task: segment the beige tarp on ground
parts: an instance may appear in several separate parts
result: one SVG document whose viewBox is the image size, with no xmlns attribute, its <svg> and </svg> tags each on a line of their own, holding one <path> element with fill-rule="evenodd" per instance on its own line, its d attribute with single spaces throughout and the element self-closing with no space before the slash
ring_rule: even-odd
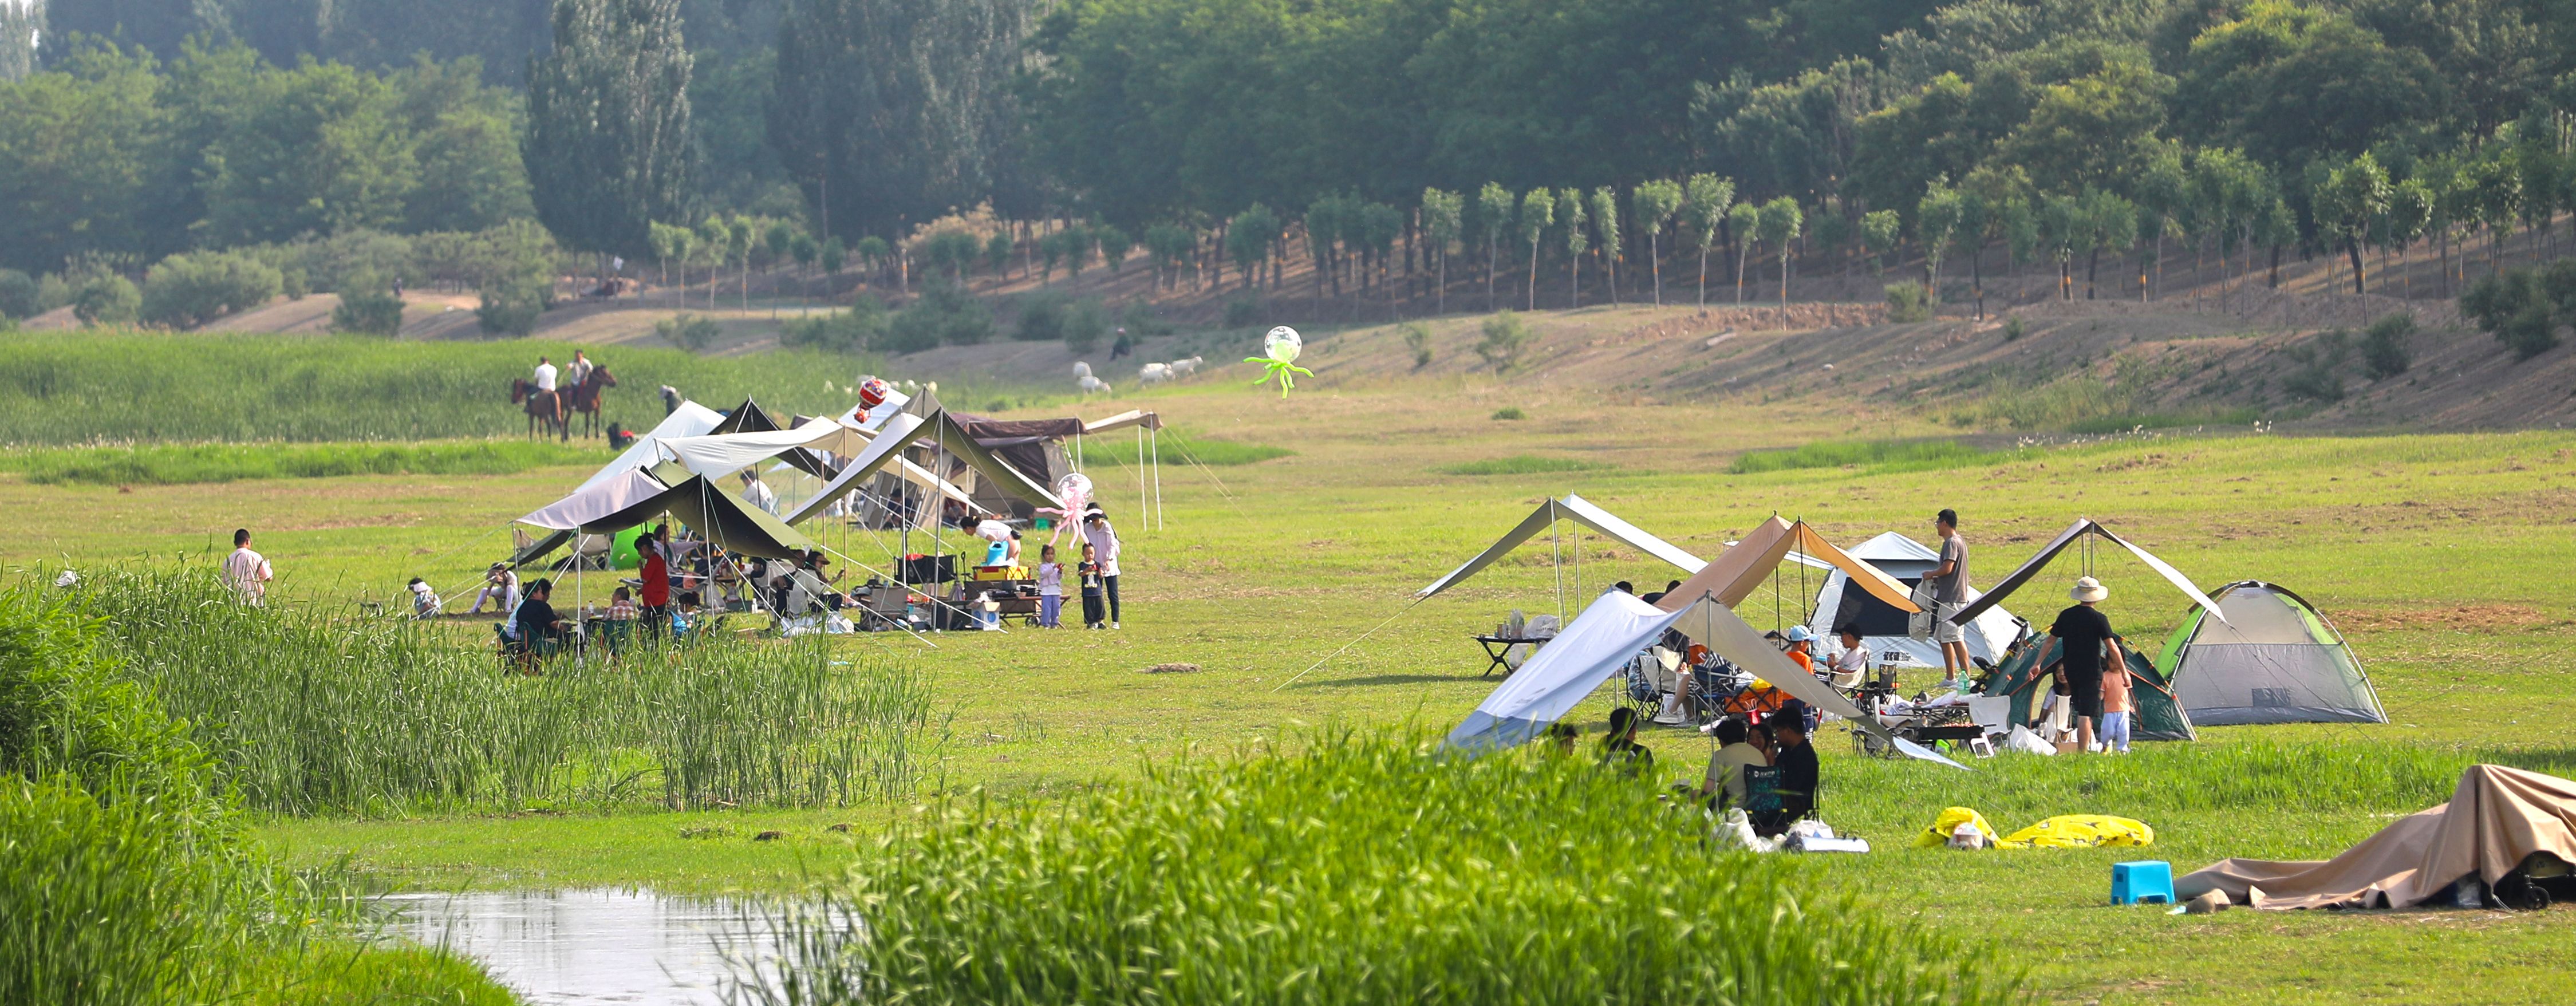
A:
<svg viewBox="0 0 2576 1006">
<path fill-rule="evenodd" d="M 1792 524 L 1774 515 L 1662 598 L 1659 605 L 1668 611 L 1678 610 L 1707 594 L 1715 597 L 1717 602 L 1732 609 L 1759 587 L 1792 550 L 1842 570 L 1857 584 L 1881 600 L 1909 614 L 1922 610 L 1911 600 L 1909 588 L 1873 566 L 1847 554 L 1802 521 Z"/>
<path fill-rule="evenodd" d="M 2265 909 L 2409 907 L 2436 896 L 2458 880 L 2473 873 L 2491 885 L 2521 865 L 2531 854 L 2542 851 L 2576 864 L 2576 781 L 2483 763 L 2465 771 L 2449 803 L 2402 818 L 2328 862 L 2308 862 L 2229 859 L 2177 879 L 2176 896 L 2186 900 L 2211 890 L 2223 891 L 2235 902 Z"/>
</svg>

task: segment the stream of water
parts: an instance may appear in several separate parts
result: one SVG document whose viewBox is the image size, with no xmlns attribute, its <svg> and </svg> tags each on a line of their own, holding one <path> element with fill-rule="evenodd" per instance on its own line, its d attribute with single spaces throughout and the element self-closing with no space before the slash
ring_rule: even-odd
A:
<svg viewBox="0 0 2576 1006">
<path fill-rule="evenodd" d="M 703 1006 L 722 1002 L 721 988 L 731 971 L 726 958 L 757 960 L 775 952 L 775 940 L 745 924 L 735 902 L 669 897 L 647 891 L 591 890 L 392 895 L 384 899 L 397 910 L 391 931 L 426 945 L 443 945 L 472 958 L 531 1003 L 546 1006 L 588 1006 L 592 1004 L 648 1004 L 652 1006 Z"/>
</svg>

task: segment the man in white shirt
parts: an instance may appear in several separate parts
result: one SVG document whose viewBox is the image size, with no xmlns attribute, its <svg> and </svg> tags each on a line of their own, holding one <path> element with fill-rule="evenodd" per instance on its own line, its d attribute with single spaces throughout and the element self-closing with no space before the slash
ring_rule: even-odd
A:
<svg viewBox="0 0 2576 1006">
<path fill-rule="evenodd" d="M 251 534 L 247 529 L 237 529 L 234 533 L 235 550 L 224 560 L 223 573 L 226 584 L 234 590 L 244 603 L 256 606 L 263 603 L 266 583 L 273 579 L 273 570 L 265 557 L 250 548 Z"/>
<path fill-rule="evenodd" d="M 573 359 L 566 367 L 563 376 L 569 388 L 578 388 L 584 385 L 594 368 L 594 364 L 586 358 L 586 351 L 577 350 Z"/>
<path fill-rule="evenodd" d="M 1119 557 L 1120 543 L 1115 531 L 1102 510 L 1095 506 L 1084 515 L 1082 530 L 1084 537 L 1095 549 L 1094 559 L 1099 564 L 1105 600 L 1110 618 L 1109 628 L 1120 629 Z"/>
<path fill-rule="evenodd" d="M 744 495 L 745 500 L 761 510 L 773 516 L 777 516 L 779 509 L 779 502 L 774 492 L 762 482 L 752 470 L 747 469 L 740 473 L 745 484 Z"/>
<path fill-rule="evenodd" d="M 557 389 L 558 370 L 550 361 L 549 357 L 541 356 L 540 361 L 533 372 L 533 382 L 537 391 L 551 393 Z"/>
</svg>

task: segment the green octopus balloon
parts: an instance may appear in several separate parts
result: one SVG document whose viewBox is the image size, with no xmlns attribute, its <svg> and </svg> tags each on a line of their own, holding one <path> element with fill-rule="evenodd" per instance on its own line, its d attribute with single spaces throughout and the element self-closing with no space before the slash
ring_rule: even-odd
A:
<svg viewBox="0 0 2576 1006">
<path fill-rule="evenodd" d="M 1302 350 L 1302 339 L 1294 329 L 1287 326 L 1278 326 L 1267 332 L 1264 344 L 1266 356 L 1245 358 L 1245 362 L 1264 364 L 1265 369 L 1261 377 L 1252 382 L 1256 386 L 1266 383 L 1274 376 L 1278 379 L 1281 397 L 1287 397 L 1294 384 L 1294 375 L 1301 374 L 1312 377 L 1312 371 L 1293 365 Z"/>
</svg>

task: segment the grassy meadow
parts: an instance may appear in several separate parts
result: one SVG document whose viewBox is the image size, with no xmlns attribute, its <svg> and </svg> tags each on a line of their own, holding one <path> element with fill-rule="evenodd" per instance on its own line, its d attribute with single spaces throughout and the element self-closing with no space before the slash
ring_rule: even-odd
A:
<svg viewBox="0 0 2576 1006">
<path fill-rule="evenodd" d="M 506 787 L 466 801 L 270 801 L 254 833 L 291 863 L 347 865 L 390 882 L 432 886 L 642 884 L 681 891 L 793 891 L 836 877 L 880 835 L 917 835 L 949 800 L 1045 808 L 1104 779 L 1152 779 L 1167 759 L 1304 745 L 1335 727 L 1443 732 L 1495 686 L 1470 636 L 1519 610 L 1551 613 L 1620 579 L 1653 586 L 1680 575 L 1596 535 L 1533 543 L 1441 598 L 1411 606 L 1409 593 L 1474 553 L 1548 495 L 1574 491 L 1703 558 L 1771 513 L 1811 521 L 1840 543 L 1895 529 L 1929 541 L 1931 512 L 1961 511 L 1978 584 L 1992 583 L 2077 515 L 2098 518 L 2207 586 L 2254 576 L 2291 586 L 2321 606 L 2353 640 L 2395 722 L 2389 725 L 2206 729 L 2199 745 L 2151 745 L 2130 759 L 2001 759 L 1968 772 L 1855 758 L 1839 730 L 1824 731 L 1826 818 L 1877 847 L 1869 856 L 1765 859 L 1759 866 L 1933 934 L 2020 971 L 2044 1000 L 2078 1002 L 2552 1001 L 2563 980 L 2565 907 L 2545 913 L 2170 916 L 2101 906 L 2117 850 L 1961 854 L 1910 843 L 1943 806 L 1973 806 L 2007 829 L 2056 813 L 2122 813 L 2158 829 L 2157 857 L 2184 871 L 2223 857 L 2317 858 L 2445 796 L 2460 767 L 2481 759 L 2576 772 L 2576 725 L 2553 711 L 2576 696 L 2565 645 L 2575 632 L 2576 435 L 2557 432 L 2352 438 L 2269 435 L 2115 438 L 2059 449 L 1808 448 L 1947 433 L 1928 412 L 1845 400 L 1701 404 L 1485 378 L 1301 385 L 1288 401 L 1218 379 L 1083 405 L 1084 415 L 1151 407 L 1198 438 L 1294 452 L 1234 466 L 1164 465 L 1161 528 L 1144 521 L 1131 458 L 1091 452 L 1099 494 L 1126 538 L 1124 630 L 836 638 L 821 665 L 853 679 L 897 665 L 917 674 L 940 735 L 921 754 L 921 796 L 751 801 L 731 809 L 604 796 L 561 771 L 552 801 L 516 806 Z M 588 468 L 569 464 L 498 475 L 374 475 L 189 485 L 47 485 L 0 473 L 0 503 L 23 518 L 0 552 L 9 566 L 212 561 L 230 527 L 252 526 L 281 574 L 279 597 L 311 611 L 341 615 L 421 574 L 454 594 L 507 545 L 503 523 L 567 490 Z M 2103 558 L 2110 618 L 2131 638 L 2161 642 L 2184 602 L 2132 561 Z M 354 701 L 368 686 L 348 684 L 349 759 L 400 755 L 405 711 Z M 641 686 L 570 677 L 479 685 L 534 706 Z M 1820 584 L 1791 568 L 1742 608 L 1756 627 L 1771 627 Z M 1665 779 L 1696 775 L 1708 745 L 1698 733 L 1650 732 Z M 2005 606 L 2043 622 L 2081 566 L 2070 556 Z M 817 533 L 853 558 L 882 567 L 893 540 L 833 527 Z M 1575 718 L 1596 734 L 1608 705 L 1596 700 Z M 1740 462 L 1753 451 L 1796 452 L 1787 462 Z M 475 623 L 445 629 L 460 643 L 489 633 Z M 1527 813 L 1583 815 L 1585 807 L 1533 804 Z"/>
</svg>

